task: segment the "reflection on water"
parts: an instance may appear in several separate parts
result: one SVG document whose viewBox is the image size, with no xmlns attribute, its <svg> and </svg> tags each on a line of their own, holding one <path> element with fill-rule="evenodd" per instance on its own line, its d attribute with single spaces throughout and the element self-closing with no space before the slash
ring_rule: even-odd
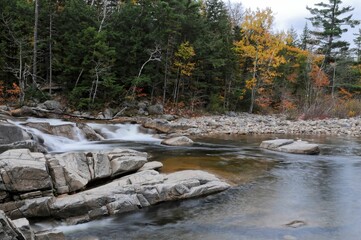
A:
<svg viewBox="0 0 361 240">
<path fill-rule="evenodd" d="M 271 136 L 220 136 L 216 138 L 195 139 L 199 143 L 192 147 L 170 147 L 157 144 L 138 146 L 138 150 L 149 151 L 152 159 L 164 162 L 164 171 L 168 172 L 185 169 L 202 169 L 215 173 L 235 184 L 230 190 L 204 198 L 165 203 L 131 213 L 101 219 L 99 223 L 106 221 L 106 225 L 89 223 L 83 225 L 62 228 L 69 239 L 248 239 L 306 239 L 352 239 L 360 239 L 361 233 L 361 145 L 358 139 L 327 137 L 313 137 L 307 139 L 321 144 L 322 153 L 318 156 L 295 155 L 261 150 L 257 147 L 261 141 Z M 294 228 L 286 225 L 294 221 L 301 221 L 306 224 Z"/>
</svg>

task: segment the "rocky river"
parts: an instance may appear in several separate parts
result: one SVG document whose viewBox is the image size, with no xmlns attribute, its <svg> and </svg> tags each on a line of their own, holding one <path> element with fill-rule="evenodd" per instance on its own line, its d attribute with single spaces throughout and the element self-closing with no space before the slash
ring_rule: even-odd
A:
<svg viewBox="0 0 361 240">
<path fill-rule="evenodd" d="M 356 210 L 360 207 L 361 193 L 357 186 L 361 170 L 360 150 L 358 137 L 361 132 L 360 118 L 310 121 L 291 121 L 279 116 L 261 116 L 244 114 L 235 116 L 206 116 L 195 118 L 175 118 L 171 116 L 161 116 L 157 119 L 141 118 L 114 119 L 110 122 L 66 122 L 54 119 L 14 119 L 3 121 L 3 125 L 11 126 L 21 133 L 20 137 L 10 133 L 12 143 L 5 143 L 3 134 L 1 146 L 14 150 L 2 154 L 2 208 L 11 219 L 27 217 L 32 228 L 37 232 L 48 230 L 58 233 L 64 232 L 67 239 L 168 239 L 171 233 L 173 239 L 356 239 L 360 233 L 357 226 L 361 223 Z M 309 156 L 275 152 L 259 148 L 260 143 L 266 139 L 284 138 L 301 139 L 320 145 L 320 155 Z M 12 159 L 30 161 L 38 172 L 39 181 L 25 183 L 15 176 L 23 171 L 11 171 Z M 162 138 L 189 136 L 194 142 L 183 145 L 171 146 L 162 144 Z M 23 150 L 24 146 L 43 153 L 33 153 Z M 4 169 L 8 173 L 9 181 L 4 178 Z M 218 192 L 222 192 L 208 197 L 196 198 Z M 29 190 L 31 185 L 39 188 Z M 180 199 L 192 198 L 186 201 Z"/>
</svg>

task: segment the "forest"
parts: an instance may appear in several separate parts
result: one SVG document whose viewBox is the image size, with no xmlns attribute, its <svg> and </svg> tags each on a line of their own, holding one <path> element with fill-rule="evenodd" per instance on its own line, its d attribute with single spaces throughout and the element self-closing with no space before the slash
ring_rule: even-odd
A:
<svg viewBox="0 0 361 240">
<path fill-rule="evenodd" d="M 220 0 L 21 0 L 0 0 L 0 104 L 12 106 L 35 104 L 48 99 L 58 99 L 73 109 L 88 111 L 103 109 L 107 107 L 118 107 L 127 102 L 145 101 L 162 104 L 168 113 L 189 114 L 197 112 L 222 113 L 228 111 L 244 111 L 263 114 L 282 113 L 294 118 L 354 117 L 361 114 L 361 28 L 355 36 L 352 43 L 343 40 L 341 35 L 351 28 L 358 27 L 359 21 L 352 16 L 353 6 L 344 6 L 341 0 L 329 0 L 307 8 L 313 17 L 306 19 L 302 34 L 297 34 L 295 30 L 274 31 L 274 14 L 271 9 L 243 9 L 241 3 L 224 2 Z"/>
</svg>

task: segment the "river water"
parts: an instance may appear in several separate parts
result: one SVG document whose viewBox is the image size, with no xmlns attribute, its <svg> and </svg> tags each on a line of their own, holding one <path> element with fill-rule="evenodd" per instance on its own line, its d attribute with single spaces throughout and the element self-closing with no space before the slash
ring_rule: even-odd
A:
<svg viewBox="0 0 361 240">
<path fill-rule="evenodd" d="M 258 149 L 260 141 L 277 137 L 301 138 L 301 136 L 221 136 L 194 139 L 196 144 L 189 147 L 177 147 L 161 146 L 160 140 L 147 134 L 140 139 L 137 132 L 130 133 L 138 136 L 134 139 L 118 139 L 116 135 L 103 142 L 78 144 L 83 151 L 86 145 L 92 149 L 109 148 L 122 146 L 148 152 L 151 160 L 161 161 L 164 165 L 163 172 L 170 172 L 187 169 L 200 169 L 212 172 L 232 184 L 231 188 L 224 192 L 203 198 L 164 203 L 134 212 L 104 218 L 93 222 L 72 226 L 55 226 L 66 234 L 67 239 L 205 239 L 237 239 L 258 240 L 283 239 L 287 240 L 302 239 L 343 239 L 354 240 L 361 239 L 361 140 L 355 138 L 302 136 L 302 139 L 321 144 L 321 154 L 316 156 L 296 155 Z M 36 227 L 44 226 L 39 223 Z"/>
</svg>

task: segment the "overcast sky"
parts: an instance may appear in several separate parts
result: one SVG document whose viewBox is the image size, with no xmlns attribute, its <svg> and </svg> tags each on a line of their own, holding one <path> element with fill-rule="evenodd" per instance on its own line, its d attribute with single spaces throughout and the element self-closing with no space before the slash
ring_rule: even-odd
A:
<svg viewBox="0 0 361 240">
<path fill-rule="evenodd" d="M 328 3 L 328 0 L 230 0 L 233 2 L 241 2 L 244 9 L 250 8 L 255 11 L 257 8 L 264 9 L 267 7 L 271 8 L 275 16 L 275 21 L 274 30 L 286 30 L 291 28 L 291 26 L 299 32 L 297 33 L 301 33 L 304 27 L 306 22 L 305 18 L 310 16 L 309 12 L 306 8 L 306 6 L 313 7 L 315 3 L 323 2 Z M 354 20 L 355 19 L 361 20 L 361 0 L 343 0 L 342 6 L 352 6 L 356 9 L 352 12 Z M 354 29 L 350 29 L 348 33 L 345 33 L 345 37 L 351 44 L 353 37 L 352 32 L 358 31 L 361 26 L 361 24 Z M 309 22 L 309 28 L 312 28 L 312 26 Z"/>
</svg>

